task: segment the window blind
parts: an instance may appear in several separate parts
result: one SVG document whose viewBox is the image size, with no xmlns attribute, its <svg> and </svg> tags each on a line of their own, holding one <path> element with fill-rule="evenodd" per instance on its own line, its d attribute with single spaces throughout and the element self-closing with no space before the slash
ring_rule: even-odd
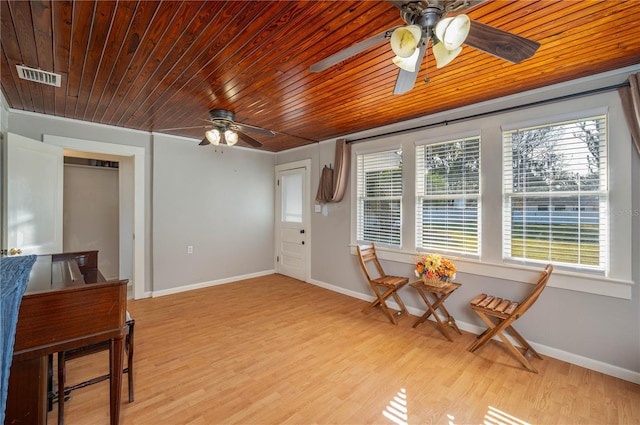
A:
<svg viewBox="0 0 640 425">
<path fill-rule="evenodd" d="M 552 262 L 580 270 L 607 271 L 608 238 L 607 129 L 606 115 L 597 116 L 534 127 L 524 128 L 503 132 L 504 163 L 503 172 L 503 258 L 536 262 Z"/>
<path fill-rule="evenodd" d="M 446 251 L 477 256 L 479 252 L 480 240 L 479 217 L 480 205 L 480 139 L 476 137 L 434 144 L 416 146 L 416 244 L 418 249 Z"/>
<path fill-rule="evenodd" d="M 401 204 L 403 192 L 402 175 L 402 152 L 399 148 L 388 151 L 357 155 L 357 237 L 358 241 L 374 242 L 397 247 L 401 247 Z"/>
</svg>

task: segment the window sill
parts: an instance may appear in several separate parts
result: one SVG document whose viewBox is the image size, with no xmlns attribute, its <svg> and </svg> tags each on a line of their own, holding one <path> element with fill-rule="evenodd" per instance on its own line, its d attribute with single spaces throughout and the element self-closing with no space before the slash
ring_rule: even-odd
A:
<svg viewBox="0 0 640 425">
<path fill-rule="evenodd" d="M 549 281 L 548 286 L 556 288 L 630 300 L 634 282 L 566 271 L 555 269 Z M 537 278 L 540 268 L 518 265 L 485 263 L 477 260 L 462 258 L 456 258 L 455 264 L 459 272 L 487 277 L 526 283 L 530 283 Z M 413 264 L 417 253 L 394 250 L 380 246 L 376 246 L 378 257 L 382 260 Z M 355 245 L 351 245 L 351 254 L 357 255 Z"/>
</svg>

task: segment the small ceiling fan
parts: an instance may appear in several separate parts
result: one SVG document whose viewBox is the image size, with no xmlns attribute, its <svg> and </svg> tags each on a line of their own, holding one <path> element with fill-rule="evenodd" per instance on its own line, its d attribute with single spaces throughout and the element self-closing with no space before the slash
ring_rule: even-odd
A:
<svg viewBox="0 0 640 425">
<path fill-rule="evenodd" d="M 244 132 L 252 132 L 271 137 L 276 136 L 273 131 L 246 124 L 235 122 L 235 113 L 231 111 L 222 109 L 213 109 L 209 111 L 209 115 L 213 128 L 205 132 L 205 136 L 199 145 L 206 145 L 211 144 L 218 145 L 222 142 L 228 145 L 235 145 L 239 138 L 246 143 L 254 147 L 261 147 L 262 143 L 249 136 Z"/>
<path fill-rule="evenodd" d="M 437 67 L 441 68 L 451 62 L 462 51 L 462 43 L 513 63 L 518 63 L 534 55 L 539 47 L 539 43 L 470 19 L 466 14 L 459 14 L 453 17 L 446 17 L 447 13 L 458 12 L 481 3 L 485 0 L 430 0 L 412 1 L 388 0 L 400 10 L 400 15 L 407 25 L 393 28 L 369 38 L 313 64 L 309 69 L 313 72 L 320 72 L 376 45 L 388 39 L 395 54 L 393 61 L 400 69 L 395 83 L 394 94 L 403 94 L 413 88 L 429 43 L 431 44 Z"/>
<path fill-rule="evenodd" d="M 241 123 L 235 121 L 235 113 L 229 110 L 221 109 L 213 109 L 209 111 L 209 119 L 212 123 L 207 126 L 203 126 L 176 128 L 164 129 L 164 131 L 171 131 L 194 128 L 210 128 L 205 133 L 205 138 L 198 144 L 202 146 L 211 144 L 215 145 L 226 144 L 230 146 L 235 145 L 239 139 L 254 147 L 261 147 L 262 143 L 244 133 L 249 132 L 271 137 L 276 136 L 273 131 L 250 125 Z"/>
</svg>

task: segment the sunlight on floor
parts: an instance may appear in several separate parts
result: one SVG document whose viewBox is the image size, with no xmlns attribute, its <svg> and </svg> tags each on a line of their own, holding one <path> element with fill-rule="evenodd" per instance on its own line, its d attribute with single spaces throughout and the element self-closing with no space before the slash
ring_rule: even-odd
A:
<svg viewBox="0 0 640 425">
<path fill-rule="evenodd" d="M 408 425 L 408 417 L 407 400 L 406 391 L 403 387 L 390 402 L 386 409 L 382 412 L 385 417 L 390 420 L 394 423 L 398 425 Z"/>
<path fill-rule="evenodd" d="M 488 411 L 485 415 L 484 420 L 484 425 L 530 425 L 530 424 L 522 420 L 497 409 L 489 405 Z"/>
<path fill-rule="evenodd" d="M 408 407 L 407 396 L 405 388 L 401 388 L 400 390 L 393 398 L 382 412 L 383 416 L 392 422 L 397 425 L 408 425 Z M 530 425 L 529 423 L 496 408 L 492 406 L 488 406 L 488 410 L 484 417 L 483 425 Z M 448 425 L 455 425 L 455 417 L 447 413 Z"/>
</svg>

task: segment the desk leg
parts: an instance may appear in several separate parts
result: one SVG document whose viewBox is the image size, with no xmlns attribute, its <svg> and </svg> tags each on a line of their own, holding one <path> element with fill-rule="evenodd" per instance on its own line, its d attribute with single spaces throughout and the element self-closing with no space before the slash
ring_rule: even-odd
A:
<svg viewBox="0 0 640 425">
<path fill-rule="evenodd" d="M 41 425 L 46 424 L 47 418 L 47 379 L 48 375 L 47 360 L 46 354 L 45 356 L 23 360 L 14 358 L 11 365 L 9 376 L 8 390 L 5 413 L 5 424 L 14 424 Z"/>
<path fill-rule="evenodd" d="M 110 341 L 110 425 L 118 425 L 119 421 L 121 396 L 123 363 L 124 337 L 119 337 Z"/>
<path fill-rule="evenodd" d="M 58 425 L 64 425 L 64 420 L 65 398 L 64 388 L 66 380 L 66 367 L 62 367 L 65 363 L 65 355 L 64 350 L 58 353 L 58 413 Z"/>
</svg>

